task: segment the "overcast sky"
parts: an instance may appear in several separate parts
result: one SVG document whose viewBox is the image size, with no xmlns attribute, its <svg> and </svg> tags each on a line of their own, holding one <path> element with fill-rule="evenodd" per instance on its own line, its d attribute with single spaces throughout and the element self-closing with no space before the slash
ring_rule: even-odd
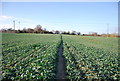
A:
<svg viewBox="0 0 120 81">
<path fill-rule="evenodd" d="M 70 31 L 74 30 L 82 33 L 97 32 L 101 34 L 102 33 L 107 33 L 107 27 L 109 27 L 109 33 L 113 33 L 117 32 L 118 26 L 118 3 L 116 2 L 3 2 L 2 5 L 2 11 L 3 13 L 1 17 L 0 15 L 0 25 L 1 25 L 0 29 L 3 28 L 13 28 L 13 20 L 17 21 L 16 22 L 16 29 L 30 28 L 34 28 L 35 26 L 39 24 L 44 28 L 45 28 L 50 31 L 53 30 Z M 20 25 L 19 23 L 20 21 Z"/>
</svg>

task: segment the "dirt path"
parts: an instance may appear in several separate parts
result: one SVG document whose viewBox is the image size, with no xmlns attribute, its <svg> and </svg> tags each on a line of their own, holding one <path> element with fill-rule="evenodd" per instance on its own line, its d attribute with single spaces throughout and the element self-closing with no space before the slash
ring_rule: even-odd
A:
<svg viewBox="0 0 120 81">
<path fill-rule="evenodd" d="M 58 52 L 58 60 L 57 73 L 57 78 L 56 76 L 57 80 L 57 81 L 61 81 L 62 78 L 62 81 L 65 81 L 65 66 L 64 59 L 62 53 L 63 55 L 63 49 L 62 45 L 63 47 L 63 42 L 61 38 L 61 41 Z"/>
</svg>

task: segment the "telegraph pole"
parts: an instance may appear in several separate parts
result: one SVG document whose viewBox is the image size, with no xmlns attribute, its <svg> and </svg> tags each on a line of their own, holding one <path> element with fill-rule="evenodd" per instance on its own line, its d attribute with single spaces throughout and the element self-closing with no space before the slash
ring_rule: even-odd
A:
<svg viewBox="0 0 120 81">
<path fill-rule="evenodd" d="M 13 23 L 14 31 L 15 29 L 15 21 L 14 19 Z"/>
<path fill-rule="evenodd" d="M 18 22 L 19 24 L 19 31 L 20 29 L 20 21 Z"/>
</svg>

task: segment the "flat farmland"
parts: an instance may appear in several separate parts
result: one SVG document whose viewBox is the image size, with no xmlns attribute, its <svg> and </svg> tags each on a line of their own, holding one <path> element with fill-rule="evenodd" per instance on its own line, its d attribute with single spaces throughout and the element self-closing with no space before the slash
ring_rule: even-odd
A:
<svg viewBox="0 0 120 81">
<path fill-rule="evenodd" d="M 3 78 L 7 79 L 16 80 L 29 80 L 33 79 L 38 80 L 38 79 L 42 80 L 46 80 L 55 78 L 56 65 L 57 47 L 59 45 L 60 39 L 59 35 L 48 35 L 30 34 L 3 34 L 2 39 L 3 43 L 2 44 L 3 47 L 2 52 L 3 57 L 2 60 L 2 74 Z"/>
<path fill-rule="evenodd" d="M 78 81 L 79 80 L 99 80 L 97 81 L 104 80 L 117 80 L 119 77 L 118 58 L 119 60 L 118 53 L 118 38 L 95 37 L 85 36 L 71 36 L 63 35 L 64 44 L 63 42 L 64 53 L 63 54 L 66 60 L 66 71 L 67 75 L 66 77 L 72 80 Z"/>
<path fill-rule="evenodd" d="M 13 80 L 17 81 L 34 80 L 42 80 L 46 81 L 51 80 L 53 81 L 59 79 L 63 79 L 63 77 L 59 78 L 61 74 L 64 74 L 64 79 L 67 80 L 67 79 L 73 81 L 84 81 L 88 80 L 89 81 L 94 80 L 98 81 L 105 80 L 109 81 L 112 80 L 119 80 L 119 76 L 118 59 L 118 38 L 112 37 L 95 37 L 89 36 L 69 35 L 49 34 L 19 34 L 3 33 L 2 36 L 2 80 Z M 60 68 L 64 68 L 62 72 L 64 72 L 60 73 Z M 60 63 L 63 66 L 59 66 Z M 60 60 L 63 59 L 62 61 Z"/>
</svg>

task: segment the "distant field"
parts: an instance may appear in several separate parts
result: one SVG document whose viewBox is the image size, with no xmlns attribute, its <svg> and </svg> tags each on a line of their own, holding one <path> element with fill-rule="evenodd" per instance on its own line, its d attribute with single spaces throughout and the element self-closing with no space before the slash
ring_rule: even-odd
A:
<svg viewBox="0 0 120 81">
<path fill-rule="evenodd" d="M 118 67 L 118 38 L 102 37 L 83 36 L 73 35 L 67 35 L 47 34 L 13 34 L 3 33 L 2 36 L 2 47 L 3 45 L 2 52 L 2 73 L 3 79 L 22 80 L 31 80 L 29 79 L 37 80 L 35 79 L 44 80 L 49 80 L 49 79 L 53 80 L 56 78 L 57 66 L 57 59 L 59 58 L 57 54 L 58 52 L 58 48 L 62 40 L 63 53 L 63 57 L 65 60 L 65 67 L 64 65 L 66 72 L 66 79 L 69 79 L 73 81 L 78 80 L 95 80 L 95 79 L 99 81 L 102 80 L 117 80 L 119 76 Z"/>
<path fill-rule="evenodd" d="M 107 51 L 114 52 L 118 52 L 118 38 L 112 37 L 101 37 L 87 36 L 77 36 L 71 35 L 73 36 L 69 35 L 64 35 L 62 36 L 66 39 L 63 40 L 69 40 L 77 44 L 84 44 L 85 46 L 99 48 Z"/>
</svg>

